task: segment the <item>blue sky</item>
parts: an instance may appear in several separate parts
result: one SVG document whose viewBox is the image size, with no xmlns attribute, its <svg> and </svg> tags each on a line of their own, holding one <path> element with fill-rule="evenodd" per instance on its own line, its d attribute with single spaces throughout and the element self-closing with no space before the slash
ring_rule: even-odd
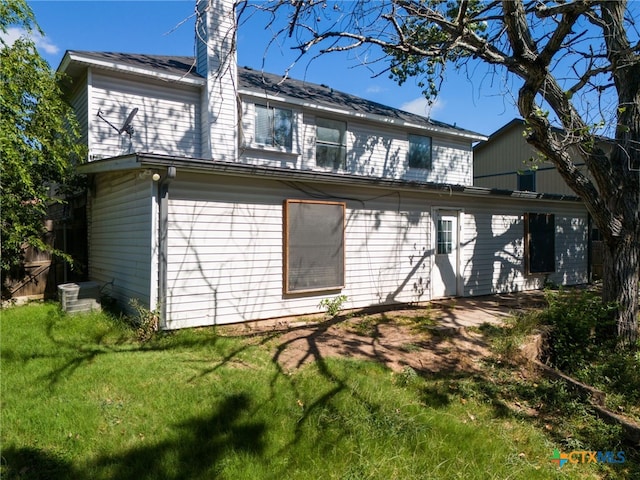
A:
<svg viewBox="0 0 640 480">
<path fill-rule="evenodd" d="M 28 1 L 45 36 L 37 41 L 41 53 L 54 69 L 58 66 L 66 50 L 110 51 L 172 55 L 193 55 L 194 48 L 193 15 L 195 0 L 165 1 L 159 0 L 137 1 Z M 482 67 L 473 73 L 473 81 L 468 81 L 467 76 L 450 71 L 434 106 L 429 111 L 418 87 L 410 80 L 400 87 L 385 74 L 376 76 L 384 66 L 373 65 L 373 69 L 362 66 L 354 54 L 333 54 L 314 59 L 304 58 L 290 71 L 290 76 L 316 83 L 326 84 L 336 89 L 378 102 L 424 115 L 430 114 L 432 118 L 487 135 L 495 131 L 517 115 L 513 99 L 505 94 L 504 79 L 497 75 L 491 75 Z M 274 33 L 265 29 L 265 20 L 254 16 L 240 27 L 238 38 L 238 64 L 282 75 L 296 56 L 288 46 L 272 46 L 264 53 Z"/>
</svg>

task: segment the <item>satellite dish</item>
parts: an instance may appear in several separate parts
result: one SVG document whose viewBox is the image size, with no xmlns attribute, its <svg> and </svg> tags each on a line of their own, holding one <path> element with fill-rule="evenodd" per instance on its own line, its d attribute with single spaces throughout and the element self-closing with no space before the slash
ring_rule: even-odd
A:
<svg viewBox="0 0 640 480">
<path fill-rule="evenodd" d="M 134 108 L 129 114 L 121 129 L 119 131 L 120 134 L 124 132 L 126 132 L 130 137 L 134 132 L 134 130 L 131 124 L 132 121 L 138 111 L 138 108 Z"/>
<path fill-rule="evenodd" d="M 124 131 L 129 135 L 130 139 L 134 132 L 134 130 L 131 124 L 134 118 L 138 111 L 138 108 L 134 108 L 129 114 L 122 127 L 123 128 L 118 128 L 112 123 L 103 116 L 103 113 L 100 109 L 96 115 L 109 125 L 121 135 Z"/>
</svg>

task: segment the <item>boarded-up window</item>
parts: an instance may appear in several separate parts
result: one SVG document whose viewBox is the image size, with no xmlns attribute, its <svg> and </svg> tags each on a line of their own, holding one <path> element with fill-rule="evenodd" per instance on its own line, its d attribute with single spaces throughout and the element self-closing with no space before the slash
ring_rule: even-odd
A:
<svg viewBox="0 0 640 480">
<path fill-rule="evenodd" d="M 555 272 L 555 216 L 551 214 L 525 213 L 525 269 L 527 274 L 550 273 Z"/>
<path fill-rule="evenodd" d="M 286 200 L 284 204 L 284 293 L 296 293 L 339 289 L 344 287 L 344 237 L 345 203 L 296 200 Z"/>
</svg>

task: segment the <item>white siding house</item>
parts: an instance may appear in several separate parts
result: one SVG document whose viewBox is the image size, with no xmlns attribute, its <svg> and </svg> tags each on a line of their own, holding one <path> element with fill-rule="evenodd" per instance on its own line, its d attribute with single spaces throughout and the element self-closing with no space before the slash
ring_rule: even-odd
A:
<svg viewBox="0 0 640 480">
<path fill-rule="evenodd" d="M 232 1 L 215 2 L 222 11 L 206 10 L 210 4 L 200 3 L 196 58 L 68 51 L 59 69 L 72 77 L 68 90 L 89 147 L 89 160 L 80 170 L 89 177 L 89 272 L 92 280 L 112 284 L 112 293 L 124 306 L 131 297 L 160 312 L 162 327 L 169 329 L 240 322 L 317 312 L 320 300 L 346 294 L 349 307 L 421 302 L 444 296 L 466 296 L 540 288 L 546 282 L 573 284 L 587 282 L 586 211 L 576 198 L 508 191 L 496 192 L 473 186 L 472 143 L 486 139 L 481 135 L 316 85 L 235 66 Z M 124 119 L 137 107 L 132 134 L 118 132 Z"/>
<path fill-rule="evenodd" d="M 149 286 L 155 274 L 157 249 L 156 238 L 153 233 L 157 226 L 157 208 L 154 199 L 153 185 L 142 175 L 137 175 L 130 172 L 115 172 L 110 175 L 99 175 L 94 177 L 90 192 L 88 233 L 91 253 L 90 260 L 91 278 L 102 284 L 113 282 L 117 285 L 113 290 L 117 300 L 125 303 L 132 298 L 136 298 L 147 305 L 154 305 L 155 297 Z"/>
</svg>

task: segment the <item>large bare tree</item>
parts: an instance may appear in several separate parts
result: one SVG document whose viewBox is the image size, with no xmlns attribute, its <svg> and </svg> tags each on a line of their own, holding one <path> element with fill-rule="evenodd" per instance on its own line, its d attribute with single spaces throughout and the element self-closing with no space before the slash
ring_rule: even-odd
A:
<svg viewBox="0 0 640 480">
<path fill-rule="evenodd" d="M 428 97 L 434 98 L 447 68 L 467 68 L 478 62 L 490 65 L 494 72 L 507 73 L 519 87 L 516 97 L 518 110 L 527 123 L 527 141 L 553 163 L 564 180 L 583 200 L 604 238 L 605 248 L 603 301 L 619 303 L 616 322 L 620 345 L 631 346 L 638 341 L 638 306 L 640 231 L 639 207 L 640 197 L 640 81 L 640 46 L 636 21 L 640 21 L 640 6 L 626 1 L 537 1 L 510 0 L 486 2 L 475 0 L 393 0 L 329 2 L 318 0 L 278 0 L 254 3 L 248 0 L 242 6 L 244 13 L 249 6 L 271 14 L 271 26 L 303 55 L 367 50 L 366 58 L 379 58 L 382 72 L 386 71 L 400 83 L 415 77 Z M 576 166 L 576 150 L 587 167 L 589 175 L 582 174 Z M 603 134 L 608 137 L 607 147 L 603 148 Z"/>
</svg>

